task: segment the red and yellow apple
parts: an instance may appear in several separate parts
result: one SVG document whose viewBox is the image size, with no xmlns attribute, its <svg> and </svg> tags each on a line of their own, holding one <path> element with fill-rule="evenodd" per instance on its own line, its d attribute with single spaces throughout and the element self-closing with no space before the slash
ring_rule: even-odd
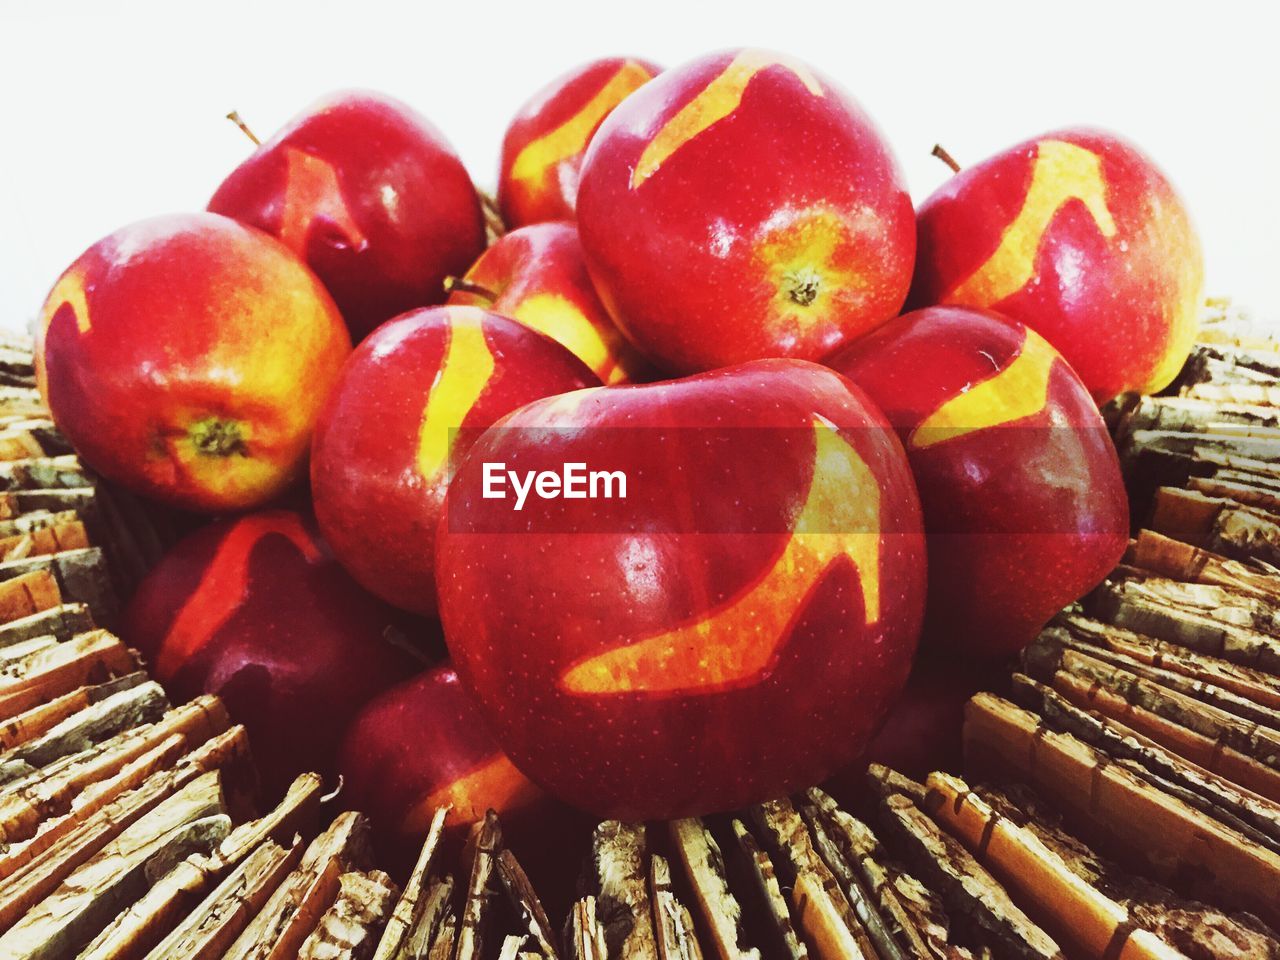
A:
<svg viewBox="0 0 1280 960">
<path fill-rule="evenodd" d="M 621 333 L 599 299 L 586 268 L 576 228 L 569 222 L 550 222 L 520 228 L 505 235 L 481 255 L 449 297 L 448 303 L 481 307 L 516 320 L 560 342 L 583 361 L 606 385 L 642 379 L 648 372 L 647 364 Z"/>
<path fill-rule="evenodd" d="M 273 510 L 211 523 L 181 540 L 142 582 L 122 617 L 121 636 L 143 654 L 152 673 L 176 699 L 185 700 L 204 692 L 221 696 L 234 718 L 248 727 L 260 771 L 272 788 L 283 788 L 295 774 L 312 769 L 328 774 L 334 771 L 338 741 L 350 721 L 369 700 L 413 674 L 418 665 L 413 658 L 387 641 L 388 629 L 398 625 L 396 613 L 363 590 L 337 565 L 308 519 L 295 511 Z"/>
<path fill-rule="evenodd" d="M 1087 390 L 1065 360 L 1033 329 L 994 314 L 954 307 L 933 307 L 902 316 L 830 359 L 829 364 L 866 390 L 900 434 L 918 486 L 928 535 L 929 599 L 924 645 L 933 652 L 968 658 L 1008 655 L 1028 644 L 1048 619 L 1096 585 L 1117 564 L 1127 545 L 1128 514 L 1125 490 L 1109 433 Z"/>
<path fill-rule="evenodd" d="M 90 467 L 135 491 L 181 508 L 205 512 L 257 507 L 279 494 L 303 473 L 310 436 L 321 406 L 352 346 L 335 305 L 315 276 L 282 243 L 231 220 L 211 213 L 159 217 L 125 227 L 88 248 L 58 279 L 43 307 L 37 333 L 36 362 L 40 389 L 59 427 Z"/>
<path fill-rule="evenodd" d="M 602 124 L 584 160 L 578 199 L 579 230 L 593 279 L 607 307 L 628 337 L 670 372 L 687 373 L 763 357 L 818 359 L 897 314 L 908 291 L 915 251 L 914 213 L 900 169 L 872 122 L 849 96 L 804 64 L 772 53 L 747 49 L 704 57 L 663 73 L 625 100 Z"/>
<path fill-rule="evenodd" d="M 437 129 L 409 106 L 386 96 L 366 92 L 342 92 L 311 106 L 258 148 L 222 182 L 207 208 L 275 235 L 307 262 L 330 290 L 357 342 L 382 322 L 409 309 L 443 302 L 445 277 L 462 272 L 485 247 L 483 214 L 474 186 L 458 155 Z"/>
<path fill-rule="evenodd" d="M 546 799 L 545 794 L 523 775 L 499 749 L 473 699 L 462 686 L 453 668 L 447 662 L 404 682 L 378 696 L 358 714 L 344 737 L 339 761 L 348 793 L 343 801 L 372 815 L 381 832 L 412 847 L 409 841 L 423 838 L 438 807 L 450 807 L 446 826 L 466 825 L 483 819 L 489 808 L 508 818 Z"/>
<path fill-rule="evenodd" d="M 1203 264 L 1199 241 L 1180 197 L 1150 158 L 1112 133 L 1071 128 L 1028 140 L 956 174 L 922 204 L 918 213 L 919 249 L 910 302 L 915 307 L 942 304 L 994 309 L 1033 328 L 1065 357 L 1100 404 L 1127 390 L 1153 393 L 1168 385 L 1183 365 L 1195 336 L 1203 289 Z"/>
<path fill-rule="evenodd" d="M 341 561 L 363 587 L 403 609 L 427 615 L 435 613 L 434 540 L 453 463 L 481 431 L 507 413 L 531 401 L 600 383 L 582 362 L 555 341 L 508 318 L 472 307 L 447 306 L 413 311 L 386 324 L 360 344 L 347 363 L 317 426 L 311 461 L 312 494 L 319 527 Z"/>
<path fill-rule="evenodd" d="M 446 641 L 460 676 L 474 693 L 502 747 L 523 772 L 562 800 L 602 816 L 644 819 L 701 814 L 738 807 L 817 782 L 860 753 L 907 678 L 923 611 L 925 569 L 919 505 L 904 453 L 892 429 L 855 386 L 826 368 L 798 360 L 758 361 L 666 383 L 580 391 L 523 406 L 480 437 L 457 468 L 438 535 L 437 580 Z"/>
<path fill-rule="evenodd" d="M 624 99 L 658 73 L 656 65 L 634 58 L 608 58 L 588 62 L 553 80 L 522 106 L 504 135 L 498 197 L 502 217 L 510 228 L 540 222 L 573 218 L 581 164 L 590 139 L 606 116 Z"/>
</svg>

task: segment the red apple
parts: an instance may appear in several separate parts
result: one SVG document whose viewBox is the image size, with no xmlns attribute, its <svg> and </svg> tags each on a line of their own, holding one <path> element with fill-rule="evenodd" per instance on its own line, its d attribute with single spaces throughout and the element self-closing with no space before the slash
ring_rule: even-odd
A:
<svg viewBox="0 0 1280 960">
<path fill-rule="evenodd" d="M 488 808 L 508 817 L 545 799 L 545 795 L 509 761 L 489 732 L 483 716 L 449 664 L 442 664 L 381 694 L 361 711 L 344 737 L 340 765 L 348 794 L 343 800 L 370 814 L 383 831 L 407 844 L 415 838 L 422 841 L 437 807 L 450 806 L 447 826 L 465 825 L 483 819 Z"/>
<path fill-rule="evenodd" d="M 1006 663 L 944 656 L 935 657 L 922 654 L 917 659 L 902 695 L 866 751 L 865 761 L 883 764 L 908 776 L 922 780 L 933 770 L 963 770 L 962 734 L 965 704 L 980 691 L 1003 691 L 1008 685 L 1009 669 Z M 856 769 L 856 792 L 865 792 L 864 764 Z"/>
<path fill-rule="evenodd" d="M 312 489 L 316 515 L 326 539 L 355 579 L 375 594 L 404 609 L 428 615 L 435 613 L 434 539 L 453 463 L 480 431 L 517 407 L 536 399 L 599 384 L 587 367 L 560 344 L 510 319 L 472 307 L 450 306 L 413 311 L 384 325 L 356 348 L 318 423 L 311 461 Z"/>
<path fill-rule="evenodd" d="M 357 341 L 385 320 L 410 309 L 442 302 L 444 277 L 462 272 L 485 247 L 483 214 L 476 191 L 457 153 L 434 126 L 403 102 L 365 91 L 334 94 L 309 108 L 262 145 L 225 179 L 207 207 L 273 234 L 307 261 L 331 292 Z"/>
<path fill-rule="evenodd" d="M 462 284 L 455 286 L 447 303 L 478 306 L 514 319 L 560 342 L 588 365 L 602 382 L 612 384 L 643 378 L 648 372 L 647 364 L 616 327 L 601 302 L 588 275 L 575 225 L 565 222 L 535 224 L 508 233 L 487 250 L 468 271 Z"/>
<path fill-rule="evenodd" d="M 1015 652 L 1030 642 L 1049 618 L 1097 584 L 1117 564 L 1127 545 L 1128 515 L 1126 495 L 1115 452 L 1104 423 L 1084 385 L 1060 355 L 1033 329 L 996 315 L 967 309 L 938 307 L 913 312 L 895 320 L 832 358 L 829 364 L 852 379 L 878 403 L 901 436 L 919 488 L 929 545 L 929 602 L 924 641 L 933 651 L 968 657 L 988 657 Z"/>
<path fill-rule="evenodd" d="M 44 304 L 37 334 L 36 361 L 40 389 L 60 429 L 94 470 L 142 494 L 192 510 L 231 510 L 258 506 L 279 494 L 303 472 L 313 423 L 352 345 L 335 306 L 315 276 L 283 245 L 253 229 L 212 213 L 160 217 L 123 228 L 93 245 L 62 274 Z"/>
<path fill-rule="evenodd" d="M 1183 365 L 1193 341 L 1202 300 L 1203 268 L 1200 244 L 1181 199 L 1155 164 L 1135 147 L 1109 133 L 1083 128 L 1055 132 L 1021 143 L 955 175 L 923 203 L 918 213 L 919 251 L 910 301 L 913 306 L 944 304 L 995 309 L 1030 326 L 1064 355 L 1100 404 L 1127 390 L 1153 393 L 1168 385 Z"/>
<path fill-rule="evenodd" d="M 476 696 L 502 747 L 525 773 L 560 799 L 602 816 L 649 820 L 732 809 L 816 782 L 858 755 L 906 680 L 922 616 L 925 570 L 918 502 L 904 454 L 891 428 L 857 388 L 827 369 L 800 360 L 757 361 L 673 382 L 582 391 L 528 404 L 480 437 L 457 469 L 438 536 L 437 577 L 445 638 L 460 674 Z M 585 478 L 569 465 L 612 476 Z"/>
<path fill-rule="evenodd" d="M 468 828 L 492 809 L 501 814 L 504 841 L 545 897 L 547 909 L 561 916 L 569 907 L 558 894 L 573 891 L 594 821 L 552 799 L 523 775 L 499 748 L 480 710 L 447 661 L 389 690 L 370 702 L 354 720 L 343 740 L 339 761 L 344 783 L 343 804 L 371 815 L 379 851 L 388 868 L 410 871 L 438 806 L 449 806 L 443 841 L 447 851 L 462 848 Z"/>
<path fill-rule="evenodd" d="M 660 71 L 654 64 L 632 58 L 608 58 L 588 62 L 553 80 L 523 105 L 508 128 L 503 141 L 498 197 L 502 215 L 508 226 L 517 227 L 543 221 L 573 219 L 580 167 L 589 142 L 601 122 L 619 103 Z"/>
<path fill-rule="evenodd" d="M 179 700 L 203 693 L 215 693 L 225 701 L 233 718 L 247 726 L 261 773 L 272 788 L 282 787 L 303 770 L 334 771 L 338 739 L 363 704 L 413 673 L 417 662 L 385 640 L 396 614 L 357 586 L 330 555 L 308 519 L 293 511 L 275 510 L 209 524 L 181 540 L 143 581 L 122 617 L 122 638 L 142 652 L 153 675 Z"/>
<path fill-rule="evenodd" d="M 818 359 L 897 314 L 908 291 L 915 248 L 914 215 L 900 169 L 871 122 L 852 99 L 804 64 L 757 49 L 707 56 L 664 73 L 631 96 L 608 117 L 592 141 L 583 167 L 578 206 L 579 228 L 591 273 L 606 305 L 632 341 L 661 364 L 674 372 L 693 372 L 760 357 L 781 356 Z"/>
</svg>

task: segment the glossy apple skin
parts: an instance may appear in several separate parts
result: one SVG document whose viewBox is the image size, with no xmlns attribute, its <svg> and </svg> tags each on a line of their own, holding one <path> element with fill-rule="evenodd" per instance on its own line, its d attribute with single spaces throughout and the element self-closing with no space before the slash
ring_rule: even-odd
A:
<svg viewBox="0 0 1280 960">
<path fill-rule="evenodd" d="M 447 303 L 482 307 L 516 320 L 558 341 L 586 363 L 601 381 L 609 385 L 646 379 L 652 372 L 646 361 L 621 333 L 599 299 L 586 268 L 576 227 L 569 222 L 550 222 L 521 228 L 504 235 L 477 260 L 463 279 L 495 296 L 455 288 Z"/>
<path fill-rule="evenodd" d="M 477 441 L 455 475 L 438 538 L 437 577 L 447 644 L 459 673 L 476 696 L 502 746 L 522 770 L 556 797 L 600 816 L 655 820 L 732 809 L 818 781 L 859 754 L 907 678 L 924 602 L 924 545 L 916 493 L 897 436 L 859 390 L 827 369 L 799 360 L 758 361 L 668 383 L 603 388 L 532 403 L 511 414 Z M 481 497 L 485 461 L 522 471 L 584 461 L 593 469 L 621 470 L 630 480 L 626 499 L 530 500 L 515 514 L 511 502 Z"/>
<path fill-rule="evenodd" d="M 586 366 L 558 343 L 508 318 L 472 307 L 446 306 L 410 312 L 386 324 L 360 344 L 345 367 L 317 426 L 311 461 L 312 494 L 319 526 L 341 562 L 365 588 L 400 608 L 425 615 L 435 614 L 434 541 L 453 462 L 482 430 L 507 413 L 533 400 L 600 384 Z"/>
<path fill-rule="evenodd" d="M 371 816 L 381 861 L 405 874 L 413 867 L 437 806 L 450 805 L 443 840 L 446 851 L 461 849 L 470 825 L 484 818 L 489 808 L 501 815 L 504 842 L 546 897 L 573 890 L 594 820 L 555 801 L 523 775 L 497 745 L 478 706 L 447 661 L 401 683 L 375 698 L 355 717 L 343 739 L 339 762 L 344 784 L 341 803 Z M 559 914 L 568 907 L 557 900 L 544 905 Z"/>
<path fill-rule="evenodd" d="M 321 405 L 352 346 L 334 303 L 314 275 L 283 244 L 229 219 L 209 213 L 162 216 L 127 226 L 93 245 L 61 275 L 43 306 L 35 340 L 39 387 L 60 429 L 92 468 L 134 491 L 178 507 L 200 512 L 252 508 L 277 496 L 302 474 L 311 433 Z"/>
<path fill-rule="evenodd" d="M 417 661 L 385 640 L 388 628 L 398 623 L 396 613 L 360 588 L 333 559 L 308 517 L 294 511 L 272 510 L 209 524 L 179 541 L 143 581 L 122 616 L 121 636 L 144 655 L 149 669 L 179 703 L 204 692 L 221 696 L 235 720 L 247 726 L 265 786 L 282 789 L 295 774 L 311 769 L 333 774 L 339 738 L 363 704 L 416 671 Z"/>
<path fill-rule="evenodd" d="M 830 359 L 830 365 L 862 387 L 899 431 L 919 488 L 929 545 L 929 602 L 924 644 L 933 653 L 986 658 L 1013 653 L 1030 642 L 1049 618 L 1097 584 L 1119 561 L 1127 545 L 1128 506 L 1117 457 L 1104 423 L 1082 382 L 1057 352 L 1027 327 L 997 315 L 962 308 L 932 307 L 902 316 Z"/>
<path fill-rule="evenodd" d="M 910 306 L 945 304 L 994 309 L 1035 329 L 1063 354 L 1100 404 L 1127 390 L 1152 393 L 1168 385 L 1183 365 L 1194 339 L 1203 293 L 1203 263 L 1199 240 L 1181 199 L 1153 161 L 1123 139 L 1099 130 L 1069 128 L 1021 143 L 957 174 L 928 198 L 918 210 L 919 249 Z"/>
<path fill-rule="evenodd" d="M 277 236 L 306 261 L 330 290 L 357 342 L 382 322 L 409 309 L 443 302 L 445 277 L 461 273 L 485 247 L 483 216 L 476 190 L 457 153 L 433 125 L 410 107 L 389 97 L 369 92 L 342 92 L 314 104 L 259 147 L 221 183 L 207 207 Z"/>
<path fill-rule="evenodd" d="M 494 809 L 505 819 L 547 799 L 544 793 L 515 768 L 488 731 L 484 717 L 450 665 L 446 662 L 403 682 L 370 701 L 355 719 L 344 737 L 339 761 L 347 793 L 343 801 L 371 815 L 384 834 L 407 843 L 424 838 L 437 806 L 451 806 L 446 827 L 464 826 L 484 818 L 487 809 Z"/>
<path fill-rule="evenodd" d="M 664 72 L 621 104 L 603 123 L 585 158 L 578 199 L 579 229 L 593 279 L 607 307 L 629 337 L 668 372 L 689 373 L 763 357 L 818 359 L 897 314 L 907 293 L 915 250 L 914 215 L 899 166 L 870 120 L 850 97 L 804 65 L 766 52 L 746 50 L 712 55 Z"/>
<path fill-rule="evenodd" d="M 658 66 L 639 59 L 618 57 L 595 60 L 579 66 L 550 82 L 524 104 L 508 127 L 503 140 L 498 199 L 504 222 L 513 228 L 540 222 L 573 219 L 581 165 L 590 139 L 608 113 L 625 98 L 661 71 Z"/>
</svg>

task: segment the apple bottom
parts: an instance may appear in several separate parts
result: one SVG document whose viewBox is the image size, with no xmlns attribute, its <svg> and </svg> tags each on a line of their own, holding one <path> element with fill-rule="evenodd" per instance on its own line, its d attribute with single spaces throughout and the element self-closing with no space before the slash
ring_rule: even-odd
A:
<svg viewBox="0 0 1280 960">
<path fill-rule="evenodd" d="M 1124 530 L 1091 533 L 1020 532 L 1016 533 L 937 533 L 928 535 L 930 586 L 921 648 L 931 654 L 963 660 L 989 660 L 1013 655 L 1031 642 L 1051 617 L 1100 582 L 1121 557 L 1128 542 Z"/>
<path fill-rule="evenodd" d="M 518 767 L 554 796 L 600 817 L 630 820 L 676 818 L 735 809 L 816 783 L 859 756 L 905 682 L 917 627 L 908 616 L 892 628 L 864 625 L 859 579 L 851 563 L 836 563 L 810 594 L 773 662 L 761 674 L 736 687 L 671 693 L 570 693 L 562 688 L 556 675 L 519 676 L 503 662 L 469 662 L 454 653 L 459 672 L 473 687 L 490 684 L 482 698 L 494 709 L 490 716 L 500 741 Z M 508 684 L 545 691 L 535 700 L 517 700 Z M 513 702 L 533 709 L 514 710 Z"/>
<path fill-rule="evenodd" d="M 923 653 L 917 659 L 901 695 L 860 758 L 834 774 L 822 786 L 844 806 L 872 818 L 876 815 L 867 786 L 867 765 L 874 763 L 885 765 L 913 779 L 922 780 L 933 771 L 960 769 L 963 765 L 962 733 L 965 707 L 971 697 L 982 691 L 1003 691 L 1007 687 L 1011 664 L 1007 661 L 985 661 Z"/>
</svg>

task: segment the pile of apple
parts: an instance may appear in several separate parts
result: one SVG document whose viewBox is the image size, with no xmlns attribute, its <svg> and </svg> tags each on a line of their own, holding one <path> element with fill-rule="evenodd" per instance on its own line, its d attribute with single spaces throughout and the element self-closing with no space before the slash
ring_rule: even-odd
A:
<svg viewBox="0 0 1280 960">
<path fill-rule="evenodd" d="M 1035 137 L 959 173 L 915 210 L 894 156 L 858 103 L 805 63 L 754 49 L 709 55 L 667 71 L 636 59 L 598 60 L 538 92 L 506 130 L 498 200 L 508 232 L 486 250 L 486 214 L 466 169 L 440 133 L 406 105 L 376 94 L 341 94 L 315 105 L 261 146 L 218 187 L 206 211 L 129 225 L 92 246 L 60 277 L 42 312 L 38 348 L 40 385 L 61 430 L 100 474 L 175 508 L 223 515 L 174 548 L 133 599 L 123 632 L 178 695 L 218 692 L 252 731 L 270 776 L 282 781 L 302 766 L 344 771 L 348 801 L 370 809 L 392 835 L 418 832 L 441 801 L 465 821 L 491 806 L 508 813 L 556 798 L 598 815 L 653 819 L 729 809 L 821 781 L 861 757 L 898 702 L 875 751 L 928 752 L 957 730 L 955 707 L 979 680 L 1113 567 L 1127 543 L 1127 498 L 1097 403 L 1168 384 L 1189 352 L 1201 296 L 1200 247 L 1179 197 L 1148 157 L 1114 135 L 1078 128 Z M 624 499 L 529 498 L 522 511 L 484 493 L 488 467 L 553 471 L 570 462 L 621 470 L 631 484 Z"/>
</svg>

